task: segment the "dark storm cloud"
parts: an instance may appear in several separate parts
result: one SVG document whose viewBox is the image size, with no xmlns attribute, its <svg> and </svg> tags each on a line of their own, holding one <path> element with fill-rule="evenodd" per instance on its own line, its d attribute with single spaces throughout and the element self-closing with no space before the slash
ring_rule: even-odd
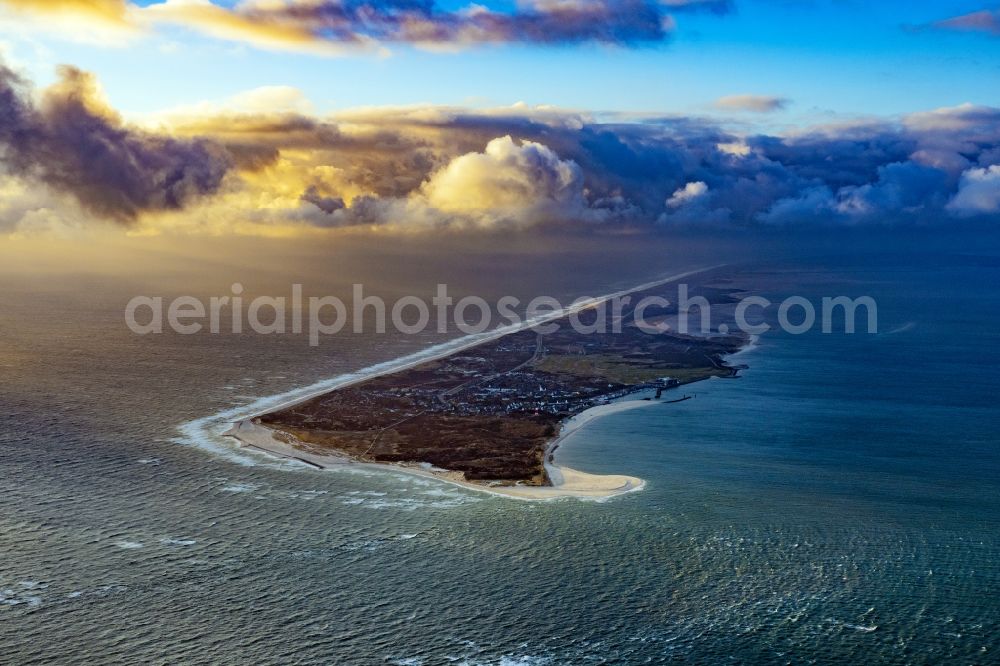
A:
<svg viewBox="0 0 1000 666">
<path fill-rule="evenodd" d="M 674 16 L 685 12 L 700 11 L 721 15 L 733 11 L 733 0 L 528 0 L 460 3 L 431 0 L 161 0 L 155 2 L 119 0 L 0 0 L 0 5 L 42 19 L 68 16 L 88 22 L 78 30 L 96 27 L 130 31 L 136 34 L 159 24 L 178 25 L 217 38 L 239 41 L 263 48 L 335 55 L 351 50 L 385 51 L 386 45 L 405 43 L 425 48 L 458 48 L 480 44 L 563 44 L 596 43 L 629 47 L 665 41 L 675 30 Z"/>
<path fill-rule="evenodd" d="M 549 148 L 559 159 L 580 169 L 583 203 L 572 207 L 572 215 L 551 215 L 562 225 L 575 218 L 582 224 L 645 226 L 660 224 L 728 224 L 742 226 L 809 224 L 918 224 L 946 222 L 957 217 L 997 217 L 991 188 L 997 188 L 1000 159 L 1000 109 L 964 106 L 907 116 L 899 122 L 878 121 L 815 128 L 788 136 L 736 135 L 709 120 L 685 117 L 626 123 L 600 123 L 577 114 L 528 108 L 477 112 L 451 109 L 388 109 L 352 112 L 348 117 L 316 122 L 309 135 L 318 160 L 366 193 L 341 206 L 338 197 L 317 194 L 322 191 L 340 192 L 339 185 L 306 191 L 302 199 L 327 214 L 309 218 L 324 226 L 351 224 L 403 224 L 428 212 L 415 206 L 436 174 L 478 161 L 455 162 L 461 157 L 482 155 L 485 147 L 498 137 L 511 136 L 516 146 L 529 141 Z M 280 152 L 287 136 L 277 132 L 249 137 Z M 301 146 L 305 135 L 294 135 L 290 143 Z M 483 181 L 472 181 L 467 187 L 484 187 Z"/>
<path fill-rule="evenodd" d="M 314 206 L 324 213 L 331 214 L 346 207 L 342 198 L 329 195 L 325 195 L 320 192 L 317 186 L 311 185 L 301 196 L 301 200 Z"/>
<path fill-rule="evenodd" d="M 582 168 L 587 196 L 592 205 L 605 201 L 626 202 L 631 223 L 712 221 L 751 226 L 763 223 L 890 224 L 936 223 L 949 220 L 960 188 L 978 193 L 997 184 L 989 168 L 1000 163 L 1000 109 L 964 106 L 908 116 L 902 123 L 884 122 L 818 128 L 792 136 L 735 136 L 710 122 L 693 119 L 617 125 L 590 123 L 561 126 L 518 118 L 452 118 L 446 133 L 466 137 L 470 132 L 478 139 L 515 130 L 516 137 L 546 144 L 562 158 L 571 160 Z M 705 194 L 678 206 L 667 206 L 665 201 L 690 183 L 705 183 Z M 981 193 L 974 212 L 990 219 L 1000 214 Z"/>
<path fill-rule="evenodd" d="M 674 27 L 669 13 L 699 9 L 720 13 L 730 12 L 731 3 L 723 0 L 677 0 L 670 2 L 655 0 L 537 0 L 521 3 L 512 11 L 497 11 L 481 5 L 473 5 L 457 11 L 443 9 L 433 0 L 327 0 L 316 2 L 295 2 L 272 6 L 251 6 L 237 11 L 244 18 L 264 26 L 293 27 L 312 34 L 318 39 L 339 43 L 351 43 L 365 41 L 450 45 L 484 43 L 533 43 L 540 44 L 593 42 L 628 46 L 665 40 Z"/>
<path fill-rule="evenodd" d="M 71 67 L 60 68 L 60 82 L 48 89 L 39 103 L 35 102 L 26 83 L 7 67 L 0 65 L 0 152 L 5 170 L 16 176 L 40 181 L 59 191 L 71 194 L 86 208 L 98 215 L 125 223 L 133 221 L 144 211 L 179 209 L 195 197 L 216 192 L 230 167 L 230 156 L 215 144 L 202 140 L 179 140 L 127 127 L 98 97 L 95 83 L 89 74 Z"/>
<path fill-rule="evenodd" d="M 22 178 L 30 177 L 71 194 L 92 212 L 127 223 L 147 211 L 179 209 L 199 198 L 220 202 L 225 214 L 262 223 L 300 223 L 320 226 L 385 225 L 428 227 L 538 226 L 629 228 L 700 224 L 752 227 L 766 225 L 942 224 L 952 220 L 1000 221 L 1000 109 L 969 105 L 911 114 L 896 121 L 877 121 L 816 127 L 781 136 L 735 133 L 711 120 L 692 117 L 669 117 L 629 122 L 599 122 L 583 114 L 522 106 L 477 111 L 438 107 L 363 109 L 322 118 L 290 113 L 236 113 L 194 117 L 173 125 L 175 138 L 127 127 L 100 102 L 88 75 L 67 67 L 62 80 L 35 102 L 24 82 L 7 69 L 0 69 L 0 149 L 3 169 Z"/>
</svg>

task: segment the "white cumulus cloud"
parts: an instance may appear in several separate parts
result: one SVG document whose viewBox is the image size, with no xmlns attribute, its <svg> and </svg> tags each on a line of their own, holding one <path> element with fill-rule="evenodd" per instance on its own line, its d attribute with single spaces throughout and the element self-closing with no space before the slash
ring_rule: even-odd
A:
<svg viewBox="0 0 1000 666">
<path fill-rule="evenodd" d="M 517 144 L 509 135 L 490 140 L 483 152 L 468 153 L 455 158 L 429 178 L 422 188 L 422 194 L 428 204 L 435 209 L 449 213 L 504 215 L 530 217 L 565 214 L 585 207 L 582 170 L 574 161 L 561 159 L 554 151 L 543 144 L 527 141 Z"/>
<path fill-rule="evenodd" d="M 671 197 L 667 200 L 666 205 L 671 208 L 678 208 L 695 201 L 706 195 L 708 191 L 708 187 L 706 183 L 702 181 L 696 181 L 688 183 L 683 187 L 676 190 Z"/>
<path fill-rule="evenodd" d="M 948 210 L 958 215 L 967 216 L 981 214 L 987 214 L 1000 212 L 1000 165 L 994 165 L 987 168 L 970 169 L 963 173 L 960 182 L 958 191 L 947 205 Z"/>
</svg>

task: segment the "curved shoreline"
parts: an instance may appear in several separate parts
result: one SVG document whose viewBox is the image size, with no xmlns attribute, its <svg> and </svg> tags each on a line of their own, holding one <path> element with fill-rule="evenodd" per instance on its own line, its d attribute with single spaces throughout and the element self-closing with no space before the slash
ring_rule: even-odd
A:
<svg viewBox="0 0 1000 666">
<path fill-rule="evenodd" d="M 683 278 L 721 268 L 723 264 L 683 272 L 582 302 L 528 321 L 461 338 L 367 368 L 262 399 L 243 407 L 226 410 L 210 417 L 185 424 L 182 429 L 190 435 L 200 430 L 203 436 L 213 423 L 231 425 L 226 431 L 216 430 L 212 434 L 235 438 L 243 447 L 283 459 L 292 460 L 320 469 L 343 465 L 363 466 L 386 471 L 396 471 L 435 479 L 480 492 L 527 500 L 544 500 L 568 497 L 603 499 L 643 489 L 646 483 L 642 478 L 624 475 L 596 475 L 555 464 L 555 451 L 570 435 L 590 422 L 608 414 L 656 403 L 632 398 L 595 406 L 574 415 L 561 424 L 559 434 L 544 448 L 544 464 L 551 486 L 493 485 L 466 481 L 461 473 L 435 469 L 427 465 L 412 463 L 377 463 L 358 460 L 334 453 L 313 453 L 278 439 L 278 432 L 255 421 L 262 415 L 291 407 L 323 394 L 450 356 L 494 339 L 581 311 L 615 298 L 674 282 Z"/>
<path fill-rule="evenodd" d="M 296 447 L 278 438 L 280 433 L 249 418 L 236 423 L 222 435 L 236 439 L 243 447 L 276 457 L 301 463 L 321 470 L 351 466 L 404 473 L 433 479 L 472 490 L 522 500 L 548 500 L 570 497 L 599 500 L 644 489 L 646 481 L 637 477 L 622 475 L 597 475 L 545 462 L 553 486 L 511 486 L 480 484 L 466 481 L 462 473 L 435 469 L 427 465 L 368 462 L 333 453 L 314 453 Z M 561 434 L 546 449 L 546 461 L 553 448 L 565 437 Z M 607 413 L 603 412 L 583 421 L 573 431 L 584 424 Z M 609 405 L 602 405 L 586 411 L 598 410 Z M 633 400 L 641 404 L 654 404 L 639 400 Z"/>
<path fill-rule="evenodd" d="M 331 452 L 315 453 L 283 441 L 280 436 L 290 439 L 295 437 L 263 425 L 253 416 L 236 421 L 223 435 L 237 440 L 241 446 L 267 455 L 297 462 L 320 470 L 348 466 L 367 468 L 387 472 L 398 472 L 432 479 L 475 491 L 521 500 L 540 501 L 571 497 L 580 499 L 601 500 L 645 489 L 646 481 L 642 478 L 625 475 L 600 475 L 581 471 L 555 463 L 556 452 L 571 436 L 592 422 L 609 415 L 658 404 L 670 404 L 670 402 L 638 398 L 632 395 L 606 404 L 596 405 L 574 415 L 562 422 L 559 433 L 546 447 L 544 453 L 544 466 L 552 486 L 494 485 L 466 481 L 462 473 L 434 468 L 429 465 L 416 463 L 383 463 L 358 460 L 347 455 Z M 730 358 L 757 348 L 758 337 L 753 335 L 740 350 L 726 356 Z"/>
<path fill-rule="evenodd" d="M 558 450 L 569 437 L 592 422 L 609 415 L 659 403 L 638 398 L 630 398 L 606 404 L 594 406 L 567 419 L 563 423 L 558 436 L 549 443 L 545 450 L 545 468 L 551 482 L 556 486 L 565 482 L 564 473 L 566 469 L 570 469 L 555 463 L 554 458 Z"/>
<path fill-rule="evenodd" d="M 503 326 L 481 333 L 469 335 L 433 346 L 411 354 L 329 379 L 320 381 L 301 389 L 296 389 L 259 400 L 246 407 L 250 412 L 241 418 L 255 418 L 268 413 L 289 408 L 326 393 L 378 377 L 391 374 L 446 357 L 495 339 L 574 314 L 616 298 L 671 283 L 684 278 L 725 267 L 728 264 L 719 264 L 684 272 L 598 297 L 515 324 Z M 271 400 L 287 397 L 286 401 L 253 407 Z M 224 414 L 232 413 L 228 409 Z"/>
</svg>

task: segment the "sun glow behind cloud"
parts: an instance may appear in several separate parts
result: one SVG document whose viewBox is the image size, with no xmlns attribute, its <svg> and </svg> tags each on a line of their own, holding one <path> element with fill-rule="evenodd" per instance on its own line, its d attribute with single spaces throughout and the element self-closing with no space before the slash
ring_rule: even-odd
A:
<svg viewBox="0 0 1000 666">
<path fill-rule="evenodd" d="M 512 8 L 496 9 L 478 2 L 459 9 L 447 9 L 432 1 L 376 0 L 358 3 L 339 0 L 242 0 L 233 4 L 209 0 L 163 0 L 141 4 L 124 0 L 0 0 L 0 7 L 41 27 L 46 25 L 75 40 L 93 30 L 139 33 L 173 25 L 218 39 L 248 44 L 260 49 L 293 51 L 330 56 L 362 51 L 388 53 L 388 45 L 408 44 L 427 49 L 451 51 L 478 44 L 558 44 L 591 43 L 627 46 L 660 42 L 669 38 L 676 25 L 673 13 L 699 11 L 726 14 L 731 8 L 728 0 L 675 0 L 665 3 L 654 0 L 524 0 Z"/>
<path fill-rule="evenodd" d="M 58 82 L 37 94 L 9 68 L 2 71 L 0 93 L 6 111 L 0 124 L 0 145 L 9 177 L 0 209 L 0 228 L 15 233 L 117 224 L 133 233 L 187 232 L 274 235 L 314 234 L 326 229 L 390 229 L 417 233 L 431 230 L 557 228 L 569 231 L 653 230 L 664 225 L 859 225 L 933 224 L 998 215 L 996 166 L 1000 159 L 1000 109 L 965 106 L 912 114 L 902 120 L 816 127 L 785 136 L 734 133 L 707 119 L 680 117 L 647 122 L 601 122 L 582 113 L 524 106 L 474 110 L 452 107 L 381 107 L 320 116 L 297 90 L 283 86 L 257 89 L 220 102 L 208 102 L 147 117 L 142 127 L 125 121 L 105 103 L 93 75 L 66 66 Z"/>
<path fill-rule="evenodd" d="M 702 224 L 747 228 L 775 225 L 919 225 L 988 221 L 997 217 L 995 169 L 1000 162 L 1000 114 L 995 103 L 961 104 L 968 96 L 922 106 L 933 110 L 892 116 L 837 115 L 771 83 L 772 71 L 753 72 L 694 99 L 672 89 L 684 72 L 671 62 L 680 24 L 720 27 L 748 54 L 750 37 L 774 21 L 752 21 L 766 6 L 714 0 L 538 0 L 482 6 L 402 0 L 335 1 L 331 0 L 0 0 L 0 11 L 9 30 L 48 31 L 87 42 L 106 32 L 113 51 L 73 45 L 67 50 L 107 78 L 111 92 L 142 99 L 162 95 L 136 113 L 119 113 L 105 100 L 95 75 L 71 66 L 60 68 L 56 83 L 38 91 L 9 68 L 2 71 L 0 232 L 25 234 L 57 229 L 70 234 L 106 227 L 137 235 L 179 231 L 215 234 L 308 235 L 350 230 L 437 230 L 557 228 L 564 232 L 629 233 Z M 645 75 L 680 101 L 670 112 L 638 113 L 525 104 L 502 105 L 474 95 L 507 76 L 544 86 L 545 97 L 581 87 L 602 104 Z M 406 66 L 421 97 L 448 93 L 456 103 L 367 106 L 324 112 L 350 94 L 364 103 L 394 99 Z M 991 13 L 978 12 L 940 21 L 925 14 L 917 25 L 985 32 Z M 899 38 L 990 41 L 979 36 L 942 35 L 940 30 L 903 31 L 894 15 Z M 439 63 L 466 64 L 464 85 L 436 73 Z M 34 76 L 55 59 L 48 43 L 38 46 Z M 606 54 L 608 66 L 591 59 L 581 66 L 570 60 L 585 52 Z M 534 70 L 551 55 L 556 64 L 542 75 Z M 312 56 L 364 54 L 344 62 Z M 174 74 L 172 58 L 195 65 Z M 398 57 L 384 61 L 372 56 L 392 48 Z M 466 51 L 464 55 L 428 55 L 427 50 Z M 362 60 L 365 74 L 351 75 Z"/>
</svg>

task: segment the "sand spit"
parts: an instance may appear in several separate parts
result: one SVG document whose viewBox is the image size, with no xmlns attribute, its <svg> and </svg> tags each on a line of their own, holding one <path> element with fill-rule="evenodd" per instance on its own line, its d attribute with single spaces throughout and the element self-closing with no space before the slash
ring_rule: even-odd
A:
<svg viewBox="0 0 1000 666">
<path fill-rule="evenodd" d="M 344 377 L 254 403 L 257 409 L 241 417 L 224 435 L 238 440 L 243 447 L 304 464 L 317 469 L 326 469 L 337 466 L 352 465 L 395 471 L 432 478 L 480 492 L 527 500 L 546 500 L 568 497 L 603 499 L 640 490 L 645 486 L 645 481 L 637 477 L 622 475 L 596 475 L 558 465 L 554 462 L 556 450 L 569 435 L 587 423 L 604 415 L 660 402 L 630 399 L 593 407 L 572 417 L 563 423 L 559 434 L 545 449 L 545 465 L 552 486 L 508 486 L 465 481 L 463 474 L 416 463 L 378 463 L 357 461 L 345 455 L 313 450 L 287 433 L 278 432 L 259 423 L 258 417 L 266 413 L 285 409 L 329 392 L 455 354 L 493 339 L 600 304 L 613 298 L 656 287 L 722 267 L 718 265 L 680 273 L 587 301 L 515 326 L 507 327 L 443 344 L 435 348 Z M 229 416 L 233 410 L 217 416 Z"/>
<path fill-rule="evenodd" d="M 462 473 L 436 469 L 426 465 L 362 462 L 343 455 L 325 452 L 313 452 L 289 435 L 269 428 L 250 418 L 237 423 L 223 434 L 239 441 L 243 447 L 288 460 L 293 460 L 317 469 L 327 469 L 348 466 L 356 466 L 412 474 L 453 484 L 471 490 L 524 500 L 547 500 L 569 497 L 588 499 L 603 499 L 643 489 L 645 482 L 640 478 L 622 475 L 595 475 L 549 463 L 545 464 L 553 486 L 504 486 L 467 482 Z M 596 407 L 588 411 L 605 410 L 574 425 L 571 430 L 579 428 L 583 423 L 615 410 L 604 409 L 621 403 Z M 564 437 L 565 432 L 552 442 L 546 452 L 546 457 Z M 627 403 L 655 404 L 640 400 Z M 588 412 L 583 412 L 566 423 L 583 416 Z"/>
</svg>

